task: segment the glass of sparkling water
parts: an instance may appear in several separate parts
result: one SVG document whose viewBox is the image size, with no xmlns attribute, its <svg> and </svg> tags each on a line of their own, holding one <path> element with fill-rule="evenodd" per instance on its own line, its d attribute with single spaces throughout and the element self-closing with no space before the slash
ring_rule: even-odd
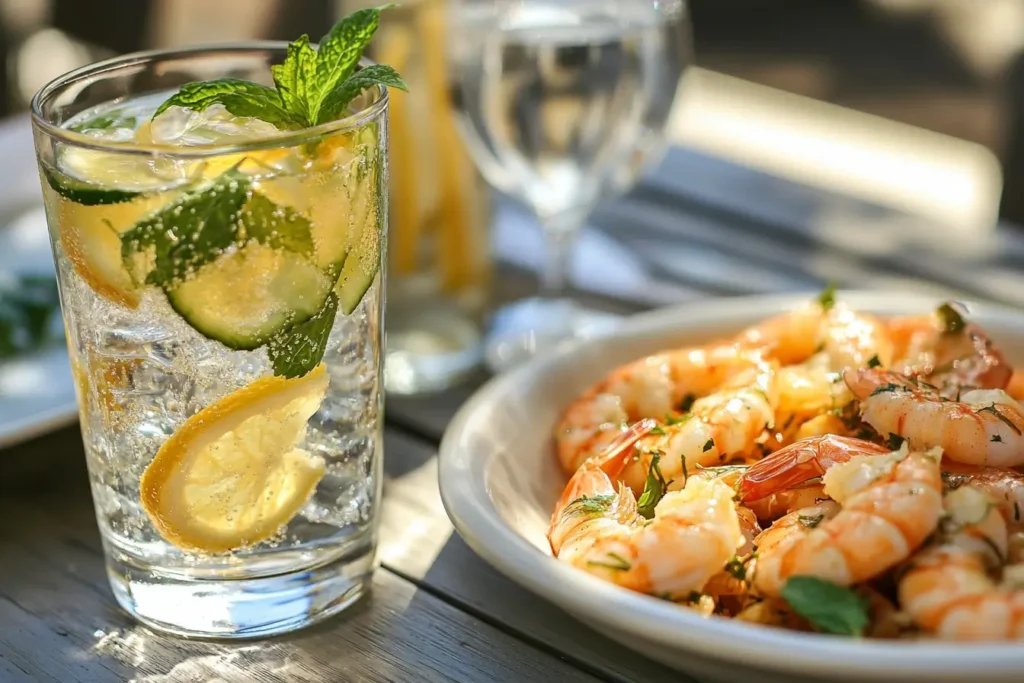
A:
<svg viewBox="0 0 1024 683">
<path fill-rule="evenodd" d="M 122 607 L 150 626 L 179 634 L 220 637 L 262 636 L 298 628 L 345 608 L 365 591 L 373 565 L 381 487 L 383 294 L 387 185 L 387 90 L 377 85 L 361 93 L 340 120 L 286 133 L 258 119 L 233 116 L 221 105 L 198 112 L 174 106 L 153 118 L 158 105 L 182 84 L 229 76 L 272 85 L 270 65 L 285 61 L 285 43 L 258 44 L 130 55 L 84 68 L 48 84 L 32 101 L 35 142 L 72 366 L 77 381 L 83 439 L 94 501 L 113 592 Z"/>
<path fill-rule="evenodd" d="M 685 0 L 452 0 L 449 54 L 453 76 L 452 96 L 471 155 L 490 184 L 527 204 L 537 216 L 547 239 L 547 265 L 542 271 L 542 297 L 516 303 L 496 315 L 487 344 L 486 359 L 497 371 L 516 364 L 537 351 L 550 348 L 603 321 L 564 298 L 572 243 L 597 202 L 629 189 L 641 171 L 662 150 L 662 134 L 672 107 L 677 87 L 691 54 Z"/>
</svg>

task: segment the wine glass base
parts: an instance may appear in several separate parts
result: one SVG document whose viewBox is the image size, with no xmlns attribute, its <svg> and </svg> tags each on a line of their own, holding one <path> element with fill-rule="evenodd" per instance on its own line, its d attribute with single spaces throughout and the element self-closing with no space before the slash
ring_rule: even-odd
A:
<svg viewBox="0 0 1024 683">
<path fill-rule="evenodd" d="M 577 340 L 611 332 L 622 318 L 616 315 L 583 307 L 570 299 L 555 299 L 533 298 L 513 303 L 500 309 L 494 314 L 485 341 L 485 362 L 489 370 L 495 373 L 507 371 L 539 355 L 554 351 Z"/>
</svg>

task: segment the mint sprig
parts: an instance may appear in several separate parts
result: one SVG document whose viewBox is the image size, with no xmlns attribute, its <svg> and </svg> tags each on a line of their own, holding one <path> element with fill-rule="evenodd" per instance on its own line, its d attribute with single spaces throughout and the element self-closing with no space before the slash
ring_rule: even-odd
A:
<svg viewBox="0 0 1024 683">
<path fill-rule="evenodd" d="M 406 84 L 393 68 L 382 65 L 372 65 L 357 71 L 359 60 L 377 29 L 381 11 L 394 5 L 386 5 L 376 8 L 358 10 L 340 20 L 320 42 L 318 49 L 313 49 L 306 34 L 289 44 L 284 63 L 271 67 L 276 88 L 271 88 L 240 79 L 224 79 L 186 84 L 155 111 L 154 118 L 173 105 L 201 111 L 214 104 L 221 104 L 233 115 L 262 119 L 283 130 L 291 130 L 318 125 L 342 117 L 350 104 L 363 90 L 379 85 L 407 90 Z"/>
<path fill-rule="evenodd" d="M 868 604 L 855 590 L 837 585 L 829 581 L 813 576 L 792 576 L 783 587 L 780 595 L 797 613 L 807 619 L 817 630 L 828 633 L 858 637 L 862 635 L 869 622 Z"/>
</svg>

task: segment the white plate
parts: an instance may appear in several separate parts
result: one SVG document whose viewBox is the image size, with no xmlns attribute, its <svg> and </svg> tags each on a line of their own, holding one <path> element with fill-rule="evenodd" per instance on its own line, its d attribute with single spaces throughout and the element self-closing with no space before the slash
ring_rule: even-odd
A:
<svg viewBox="0 0 1024 683">
<path fill-rule="evenodd" d="M 42 203 L 42 199 L 32 142 L 31 128 L 26 117 L 0 123 L 0 156 L 4 161 L 0 168 L 0 271 L 29 275 L 53 275 L 54 271 Z M 44 352 L 23 356 L 0 364 L 0 449 L 73 422 L 77 415 L 77 407 L 67 351 L 62 344 Z"/>
<path fill-rule="evenodd" d="M 969 680 L 975 683 L 1020 681 L 1024 665 L 1024 644 L 967 645 L 930 642 L 864 641 L 748 625 L 717 617 L 707 619 L 657 599 L 622 589 L 552 559 L 545 535 L 549 516 L 565 482 L 553 454 L 550 435 L 559 412 L 577 395 L 612 368 L 631 359 L 669 347 L 703 343 L 724 336 L 802 301 L 807 297 L 756 297 L 698 302 L 636 316 L 611 336 L 587 341 L 490 381 L 460 410 L 446 432 L 440 451 L 440 484 L 443 501 L 457 530 L 474 550 L 503 573 L 605 634 L 655 659 L 706 679 L 722 681 L 867 680 L 939 682 Z M 1024 361 L 1024 314 L 990 306 L 971 306 L 971 318 L 985 326 L 1014 362 Z M 915 295 L 842 292 L 841 299 L 862 310 L 889 315 L 930 311 L 938 301 Z"/>
</svg>

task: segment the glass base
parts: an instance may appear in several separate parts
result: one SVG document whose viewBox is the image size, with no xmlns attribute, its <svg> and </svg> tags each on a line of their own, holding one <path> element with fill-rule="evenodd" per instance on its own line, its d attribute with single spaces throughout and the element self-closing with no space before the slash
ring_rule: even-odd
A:
<svg viewBox="0 0 1024 683">
<path fill-rule="evenodd" d="M 543 353 L 549 353 L 577 340 L 605 334 L 615 329 L 621 319 L 617 315 L 585 308 L 570 299 L 555 299 L 533 298 L 516 302 L 497 311 L 492 320 L 485 343 L 485 361 L 491 371 L 497 373 L 509 370 Z"/>
<path fill-rule="evenodd" d="M 478 325 L 454 307 L 426 304 L 415 311 L 388 308 L 386 344 L 385 387 L 389 393 L 406 395 L 444 390 L 461 381 L 480 365 L 482 358 L 482 336 Z"/>
<path fill-rule="evenodd" d="M 169 575 L 154 567 L 142 567 L 121 553 L 108 552 L 107 561 L 108 575 L 115 598 L 128 613 L 149 627 L 178 636 L 223 639 L 257 638 L 282 634 L 311 625 L 338 613 L 350 606 L 369 590 L 375 562 L 372 546 L 366 546 L 362 551 L 334 557 L 322 564 L 295 572 L 255 578 L 214 580 L 190 578 L 177 573 Z"/>
</svg>

